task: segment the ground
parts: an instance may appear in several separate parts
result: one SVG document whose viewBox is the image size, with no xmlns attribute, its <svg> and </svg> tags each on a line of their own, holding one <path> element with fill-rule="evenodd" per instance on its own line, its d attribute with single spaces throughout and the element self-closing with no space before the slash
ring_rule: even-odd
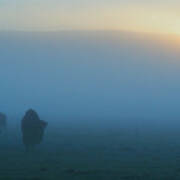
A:
<svg viewBox="0 0 180 180">
<path fill-rule="evenodd" d="M 177 129 L 160 130 L 159 128 L 145 127 L 138 129 L 133 127 L 123 128 L 108 127 L 101 129 L 90 127 L 75 127 L 61 126 L 61 128 L 54 128 L 49 126 L 44 138 L 44 142 L 32 152 L 25 152 L 21 139 L 20 132 L 15 128 L 9 129 L 6 135 L 0 137 L 1 142 L 0 157 L 0 179 L 5 180 L 51 180 L 55 179 L 68 180 L 128 180 L 173 180 L 180 179 L 180 143 L 179 138 L 180 134 Z"/>
</svg>

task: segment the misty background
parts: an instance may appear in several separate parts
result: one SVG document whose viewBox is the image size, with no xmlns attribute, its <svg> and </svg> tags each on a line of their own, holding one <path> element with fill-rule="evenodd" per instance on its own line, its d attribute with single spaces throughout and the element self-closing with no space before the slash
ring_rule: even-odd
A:
<svg viewBox="0 0 180 180">
<path fill-rule="evenodd" d="M 1 168 L 0 179 L 53 179 L 77 180 L 81 179 L 94 180 L 104 179 L 144 179 L 148 180 L 161 179 L 180 179 L 180 145 L 179 141 L 180 133 L 179 128 L 180 86 L 179 82 L 180 72 L 180 61 L 179 43 L 168 37 L 161 37 L 157 35 L 139 34 L 114 31 L 63 31 L 61 32 L 0 32 L 0 110 L 7 115 L 7 127 L 0 137 L 0 170 Z M 26 152 L 23 144 L 21 124 L 24 114 L 29 108 L 33 108 L 38 114 L 41 119 L 48 123 L 42 143 L 31 152 Z"/>
<path fill-rule="evenodd" d="M 27 109 L 32 108 L 36 109 L 43 119 L 51 119 L 51 121 L 74 120 L 81 120 L 85 122 L 102 120 L 110 122 L 122 119 L 142 119 L 151 121 L 155 119 L 159 121 L 166 121 L 178 120 L 180 117 L 179 106 L 180 108 L 180 86 L 179 82 L 180 72 L 180 53 L 166 41 L 160 41 L 157 37 L 145 36 L 131 33 L 115 32 L 91 32 L 75 31 L 51 33 L 49 32 L 41 33 L 21 32 L 7 33 L 0 32 L 0 102 L 0 107 L 1 111 L 14 118 L 22 116 Z"/>
</svg>

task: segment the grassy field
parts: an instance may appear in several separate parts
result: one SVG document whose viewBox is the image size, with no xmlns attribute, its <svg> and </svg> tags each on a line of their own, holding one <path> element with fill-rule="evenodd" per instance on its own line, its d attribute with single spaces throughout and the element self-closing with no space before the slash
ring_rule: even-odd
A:
<svg viewBox="0 0 180 180">
<path fill-rule="evenodd" d="M 165 129 L 158 127 L 150 126 L 146 125 L 138 128 L 134 126 L 126 126 L 116 127 L 108 126 L 103 128 L 99 128 L 92 125 L 86 126 L 70 125 L 66 124 L 61 126 L 48 127 L 44 138 L 44 142 L 32 152 L 25 152 L 21 139 L 20 131 L 17 127 L 9 128 L 6 135 L 1 135 L 0 140 L 0 179 L 5 180 L 51 180 L 55 179 L 68 180 L 129 180 L 172 180 L 180 178 L 180 140 L 179 142 L 180 133 L 177 128 L 170 127 Z"/>
</svg>

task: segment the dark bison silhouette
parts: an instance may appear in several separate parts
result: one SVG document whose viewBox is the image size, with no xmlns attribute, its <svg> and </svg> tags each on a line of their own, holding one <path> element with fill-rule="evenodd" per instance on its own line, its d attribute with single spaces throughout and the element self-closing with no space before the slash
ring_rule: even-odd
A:
<svg viewBox="0 0 180 180">
<path fill-rule="evenodd" d="M 5 114 L 1 113 L 0 114 L 0 135 L 5 128 L 6 128 L 7 118 Z"/>
<path fill-rule="evenodd" d="M 21 123 L 21 128 L 23 137 L 23 142 L 26 148 L 27 149 L 31 149 L 36 145 L 41 143 L 43 139 L 44 133 L 44 131 L 47 125 L 47 122 L 44 121 L 39 118 L 38 114 L 33 110 L 31 109 L 27 111 L 24 116 Z"/>
</svg>

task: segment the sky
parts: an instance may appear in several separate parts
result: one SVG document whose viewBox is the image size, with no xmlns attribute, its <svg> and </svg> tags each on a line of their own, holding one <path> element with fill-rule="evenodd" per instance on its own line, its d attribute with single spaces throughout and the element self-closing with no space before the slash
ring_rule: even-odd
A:
<svg viewBox="0 0 180 180">
<path fill-rule="evenodd" d="M 66 120 L 68 119 L 88 121 L 96 121 L 96 119 L 104 119 L 112 123 L 112 122 L 121 118 L 139 119 L 157 119 L 161 121 L 169 120 L 169 122 L 180 119 L 180 85 L 179 81 L 180 73 L 180 51 L 173 48 L 166 47 L 164 42 L 159 41 L 158 39 L 152 40 L 135 37 L 125 33 L 95 32 L 81 32 L 38 33 L 6 33 L 0 33 L 0 52 L 1 56 L 0 65 L 0 80 L 1 84 L 0 99 L 0 110 L 10 116 L 19 120 L 27 109 L 32 108 L 36 110 L 44 120 Z"/>
<path fill-rule="evenodd" d="M 10 31 L 14 30 L 41 31 L 77 30 L 119 30 L 141 32 L 159 33 L 180 34 L 180 13 L 179 9 L 180 5 L 180 1 L 178 0 L 130 0 L 67 0 L 12 0 L 0 0 L 0 30 Z"/>
</svg>

